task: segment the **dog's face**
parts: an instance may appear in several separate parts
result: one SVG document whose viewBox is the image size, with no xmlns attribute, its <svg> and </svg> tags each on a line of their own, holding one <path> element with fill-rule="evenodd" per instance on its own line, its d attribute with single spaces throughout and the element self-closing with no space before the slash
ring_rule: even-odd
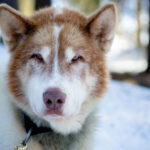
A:
<svg viewBox="0 0 150 150">
<path fill-rule="evenodd" d="M 87 18 L 79 13 L 65 8 L 58 12 L 53 8 L 44 9 L 27 18 L 23 16 L 19 13 L 5 5 L 0 6 L 0 26 L 2 30 L 3 38 L 10 51 L 11 55 L 8 78 L 8 83 L 10 90 L 19 106 L 26 111 L 34 114 L 39 117 L 44 119 L 50 123 L 53 128 L 57 131 L 65 134 L 78 131 L 81 128 L 84 121 L 88 114 L 93 110 L 95 105 L 106 89 L 107 71 L 105 65 L 105 53 L 109 48 L 113 39 L 116 21 L 116 15 L 114 5 L 110 4 L 101 9 L 91 16 Z"/>
</svg>

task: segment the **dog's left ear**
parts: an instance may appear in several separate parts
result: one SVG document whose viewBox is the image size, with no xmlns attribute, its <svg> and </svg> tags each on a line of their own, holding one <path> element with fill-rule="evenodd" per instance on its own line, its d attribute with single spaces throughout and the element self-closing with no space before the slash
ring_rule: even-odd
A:
<svg viewBox="0 0 150 150">
<path fill-rule="evenodd" d="M 88 19 L 87 29 L 90 34 L 96 43 L 99 49 L 103 51 L 108 51 L 111 45 L 112 41 L 113 40 L 116 26 L 117 20 L 116 8 L 114 4 L 108 4 L 102 8 L 94 14 L 88 18 L 89 20 Z"/>
<path fill-rule="evenodd" d="M 28 18 L 24 16 L 20 13 L 14 9 L 5 4 L 1 4 L 3 5 L 0 5 L 0 28 L 2 32 L 2 36 L 4 41 L 6 45 L 10 51 L 11 52 L 13 52 L 24 38 L 32 27 L 32 24 Z"/>
</svg>

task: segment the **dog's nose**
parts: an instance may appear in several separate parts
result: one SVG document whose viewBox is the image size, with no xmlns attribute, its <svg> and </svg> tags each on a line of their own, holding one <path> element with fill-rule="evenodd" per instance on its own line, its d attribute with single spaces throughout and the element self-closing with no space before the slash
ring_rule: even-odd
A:
<svg viewBox="0 0 150 150">
<path fill-rule="evenodd" d="M 64 103 L 65 103 L 66 95 L 66 94 L 62 92 L 59 88 L 51 88 L 47 90 L 43 95 L 43 99 L 46 106 L 48 110 L 52 113 L 62 112 L 61 111 L 61 109 Z"/>
</svg>

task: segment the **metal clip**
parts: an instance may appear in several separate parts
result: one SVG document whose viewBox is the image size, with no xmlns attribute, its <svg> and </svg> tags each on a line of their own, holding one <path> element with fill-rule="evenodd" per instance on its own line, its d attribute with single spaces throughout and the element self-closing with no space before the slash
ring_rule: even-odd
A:
<svg viewBox="0 0 150 150">
<path fill-rule="evenodd" d="M 27 145 L 20 144 L 20 145 L 15 147 L 15 150 L 27 150 Z"/>
</svg>

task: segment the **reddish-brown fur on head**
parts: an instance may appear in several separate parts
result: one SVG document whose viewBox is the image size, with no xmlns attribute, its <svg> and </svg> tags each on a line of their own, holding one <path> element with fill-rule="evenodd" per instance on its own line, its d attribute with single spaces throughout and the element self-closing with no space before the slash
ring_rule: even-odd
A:
<svg viewBox="0 0 150 150">
<path fill-rule="evenodd" d="M 69 128 L 67 131 L 61 128 L 58 124 L 58 119 L 50 118 L 46 116 L 42 117 L 47 120 L 48 120 L 55 129 L 60 132 L 68 133 L 73 131 L 77 131 L 81 127 L 84 120 L 92 110 L 97 101 L 103 94 L 105 92 L 107 79 L 107 70 L 105 64 L 105 53 L 109 48 L 113 39 L 116 22 L 116 14 L 114 4 L 109 4 L 98 11 L 89 17 L 87 17 L 75 11 L 64 8 L 61 14 L 57 14 L 55 8 L 47 8 L 39 11 L 30 17 L 26 17 L 6 5 L 0 5 L 0 28 L 1 26 L 4 41 L 11 53 L 11 58 L 8 77 L 8 85 L 12 94 L 22 107 L 26 107 L 35 113 L 36 115 L 43 116 L 43 112 L 45 108 L 39 108 L 39 105 L 43 105 L 39 94 L 50 87 L 57 87 L 66 92 L 67 98 L 66 103 L 62 111 L 64 115 L 60 120 L 61 124 L 65 124 L 63 120 L 67 119 L 71 122 L 78 122 L 75 129 Z M 77 110 L 72 111 L 70 107 L 75 107 Z M 33 89 L 33 93 L 29 90 Z M 38 97 L 35 97 L 37 93 Z"/>
</svg>

